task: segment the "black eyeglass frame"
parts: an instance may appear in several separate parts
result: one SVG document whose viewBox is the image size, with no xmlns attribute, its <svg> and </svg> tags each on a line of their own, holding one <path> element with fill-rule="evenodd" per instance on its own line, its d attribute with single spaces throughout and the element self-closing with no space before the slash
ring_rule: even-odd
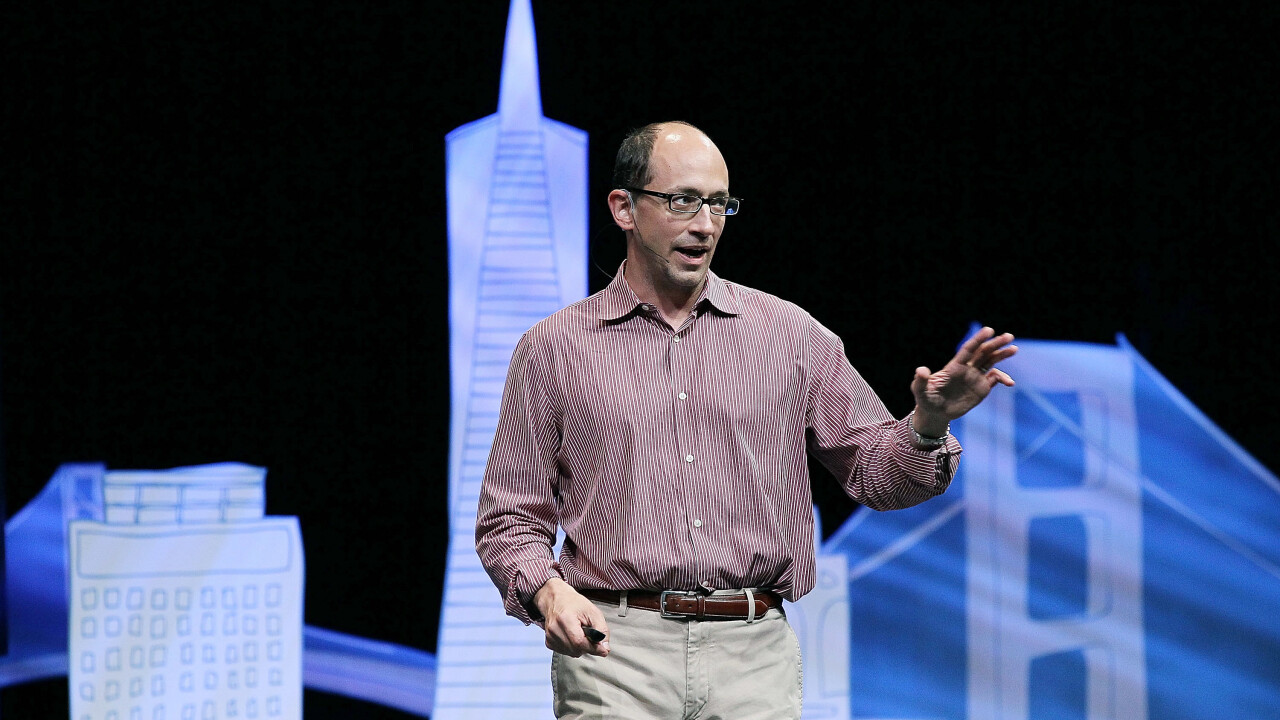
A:
<svg viewBox="0 0 1280 720">
<path fill-rule="evenodd" d="M 684 214 L 695 214 L 699 212 L 704 204 L 711 200 L 733 201 L 733 212 L 716 213 L 713 206 L 708 206 L 710 213 L 719 216 L 726 217 L 738 214 L 740 208 L 741 198 L 729 196 L 702 197 L 684 193 L 667 193 L 632 187 L 621 187 L 620 189 L 631 192 L 636 192 L 665 199 L 669 209 L 673 212 Z M 678 197 L 695 198 L 699 200 L 698 206 L 692 210 L 681 210 L 674 207 L 672 203 L 673 199 Z M 726 201 L 725 209 L 729 210 L 729 205 Z"/>
</svg>

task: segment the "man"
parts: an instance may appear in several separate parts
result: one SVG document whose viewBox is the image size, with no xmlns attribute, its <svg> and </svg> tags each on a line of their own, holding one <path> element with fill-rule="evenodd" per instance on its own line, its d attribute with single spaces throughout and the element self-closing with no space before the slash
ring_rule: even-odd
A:
<svg viewBox="0 0 1280 720">
<path fill-rule="evenodd" d="M 840 340 L 792 303 L 724 280 L 708 270 L 727 218 L 737 212 L 724 159 L 708 136 L 685 122 L 651 124 L 632 133 L 620 147 L 609 204 L 614 221 L 626 233 L 627 253 L 621 269 L 608 288 L 553 315 L 527 331 L 513 353 L 498 425 L 479 501 L 477 551 L 514 617 L 543 625 L 550 650 L 557 717 L 592 718 L 800 718 L 801 685 L 798 643 L 782 613 L 779 598 L 798 599 L 816 582 L 807 451 L 829 468 L 853 499 L 879 510 L 909 507 L 945 491 L 957 467 L 961 447 L 948 433 L 949 422 L 978 404 L 996 384 L 1014 384 L 995 364 L 1017 352 L 1010 335 L 983 328 L 937 374 L 918 367 L 911 385 L 917 404 L 911 416 L 896 421 L 850 365 Z M 551 553 L 558 524 L 566 536 L 558 563 Z"/>
</svg>

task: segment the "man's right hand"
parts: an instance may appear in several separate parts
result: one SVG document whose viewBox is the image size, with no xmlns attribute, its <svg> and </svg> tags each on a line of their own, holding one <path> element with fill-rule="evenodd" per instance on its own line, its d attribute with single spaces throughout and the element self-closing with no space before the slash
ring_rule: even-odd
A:
<svg viewBox="0 0 1280 720">
<path fill-rule="evenodd" d="M 553 651 L 577 658 L 584 654 L 589 654 L 604 657 L 609 654 L 609 630 L 603 614 L 593 603 L 557 576 L 549 580 L 538 590 L 533 599 L 545 622 L 546 646 Z M 597 643 L 592 643 L 582 630 L 586 626 L 592 627 L 605 634 L 605 639 Z"/>
</svg>

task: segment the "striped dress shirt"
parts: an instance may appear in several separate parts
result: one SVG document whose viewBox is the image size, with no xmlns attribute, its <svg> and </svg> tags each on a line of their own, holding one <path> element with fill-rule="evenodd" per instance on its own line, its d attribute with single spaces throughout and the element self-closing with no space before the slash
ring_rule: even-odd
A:
<svg viewBox="0 0 1280 720">
<path fill-rule="evenodd" d="M 629 288 L 620 269 L 609 287 L 550 316 L 525 333 L 513 352 L 496 430 L 479 499 L 476 539 L 480 560 L 502 593 L 507 612 L 529 624 L 532 595 L 551 577 L 560 577 L 576 588 L 664 590 L 768 588 L 793 601 L 815 586 L 814 523 L 806 453 L 811 453 L 840 481 L 849 497 L 878 511 L 912 506 L 945 491 L 959 462 L 960 446 L 951 436 L 939 450 L 915 450 L 907 419 L 895 420 L 845 357 L 842 341 L 799 307 L 774 296 L 724 280 L 710 272 L 693 314 L 675 331 Z M 566 537 L 558 561 L 553 555 L 557 523 Z"/>
</svg>

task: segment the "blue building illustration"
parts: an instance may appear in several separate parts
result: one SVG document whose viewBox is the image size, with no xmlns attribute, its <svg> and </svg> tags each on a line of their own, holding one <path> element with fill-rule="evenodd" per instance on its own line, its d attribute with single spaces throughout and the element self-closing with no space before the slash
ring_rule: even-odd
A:
<svg viewBox="0 0 1280 720">
<path fill-rule="evenodd" d="M 550 707 L 547 652 L 539 632 L 519 632 L 519 625 L 504 614 L 501 599 L 474 552 L 474 532 L 480 484 L 496 424 L 509 358 L 522 333 L 536 322 L 586 295 L 587 139 L 585 132 L 542 117 L 535 36 L 529 0 L 513 0 L 510 7 L 497 113 L 457 128 L 446 139 L 450 280 L 450 353 L 452 415 L 449 466 L 450 539 L 438 650 L 438 673 L 433 718 L 524 718 Z"/>
<path fill-rule="evenodd" d="M 435 685 L 435 656 L 421 650 L 301 624 L 302 549 L 295 517 L 263 517 L 264 469 L 231 462 L 158 472 L 110 472 L 100 463 L 62 464 L 38 495 L 5 522 L 9 648 L 0 661 L 0 688 L 50 678 L 67 677 L 76 720 L 86 717 L 154 718 L 220 717 L 290 717 L 297 692 L 296 667 L 306 687 L 429 716 Z M 232 693 L 227 696 L 194 698 L 209 686 Z M 86 703 L 127 704 L 91 710 Z"/>
<path fill-rule="evenodd" d="M 265 516 L 265 469 L 238 464 L 224 464 L 163 471 L 105 472 L 101 477 L 98 519 L 75 519 L 68 524 L 69 595 L 69 677 L 71 717 L 81 720 L 217 720 L 223 718 L 302 718 L 302 652 L 303 556 L 297 518 Z"/>
<path fill-rule="evenodd" d="M 803 719 L 850 720 L 849 684 L 850 676 L 850 601 L 847 558 L 844 554 L 829 552 L 820 545 L 816 545 L 816 583 L 812 591 L 795 603 L 785 602 L 787 618 L 797 636 L 802 653 L 803 693 Z M 815 509 L 815 538 L 822 538 L 820 519 Z"/>
<path fill-rule="evenodd" d="M 1019 341 L 1020 353 L 1006 364 L 1018 386 L 994 394 L 953 428 L 965 448 L 959 476 L 945 495 L 918 507 L 890 513 L 858 512 L 824 544 L 825 551 L 848 556 L 851 621 L 851 709 L 853 718 L 968 718 L 972 720 L 1265 718 L 1280 704 L 1280 482 L 1212 424 L 1122 339 L 1118 347 L 1063 342 Z"/>
</svg>

